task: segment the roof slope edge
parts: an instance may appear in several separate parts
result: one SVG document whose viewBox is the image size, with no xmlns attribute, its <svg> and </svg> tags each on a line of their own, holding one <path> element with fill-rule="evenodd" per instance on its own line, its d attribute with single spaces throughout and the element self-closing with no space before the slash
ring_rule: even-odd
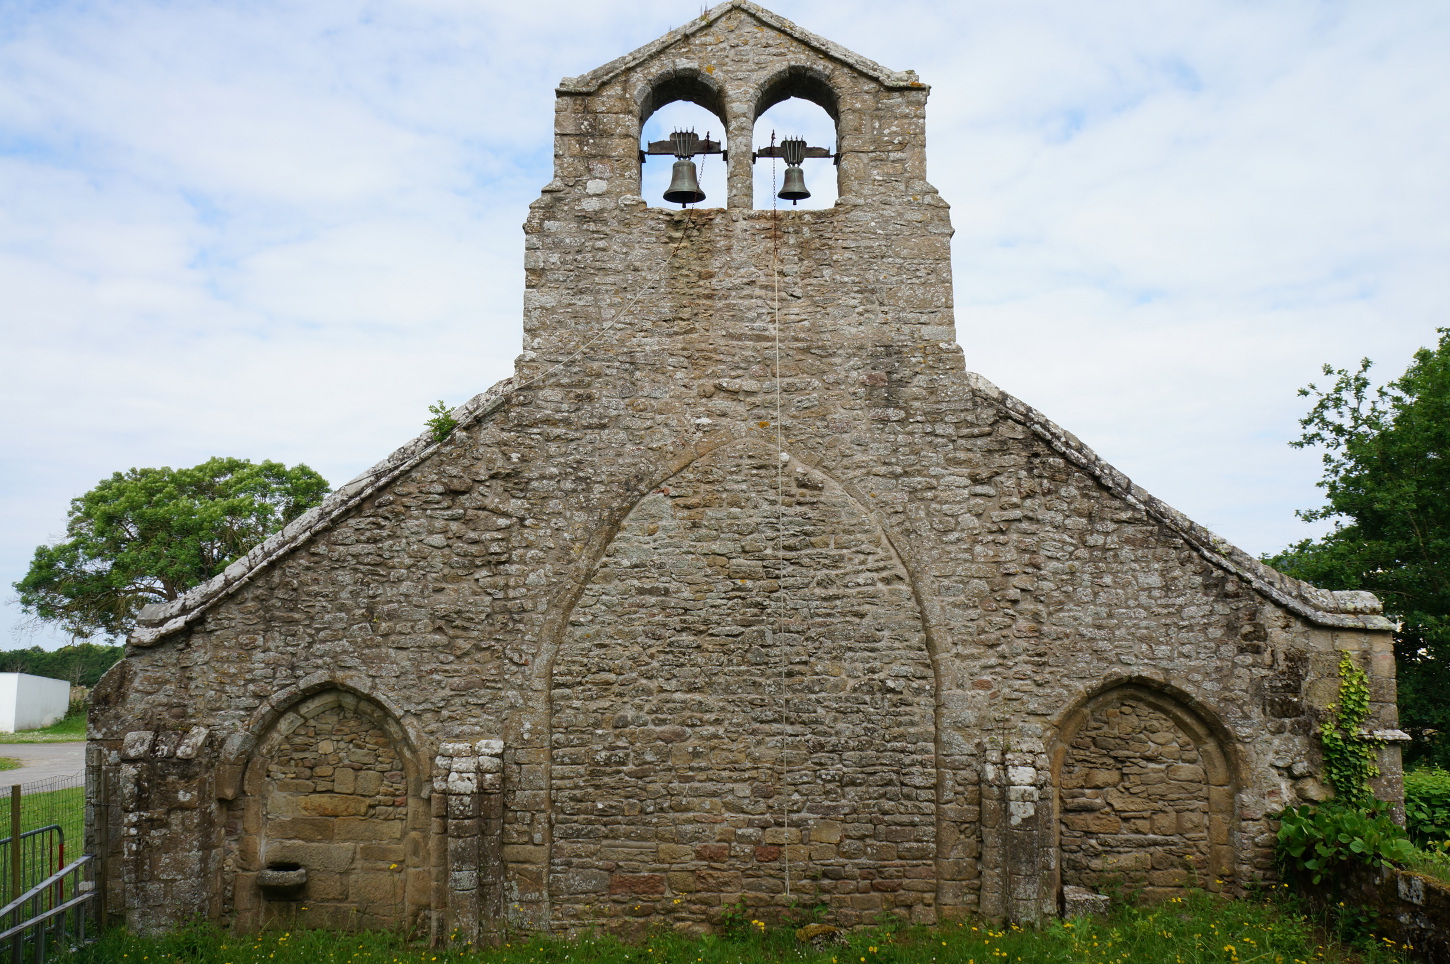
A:
<svg viewBox="0 0 1450 964">
<path fill-rule="evenodd" d="M 1074 436 L 1028 404 L 1003 391 L 980 374 L 965 373 L 972 391 L 998 404 L 1008 416 L 1033 432 L 1055 451 L 1103 484 L 1107 489 L 1175 532 L 1213 565 L 1243 579 L 1261 595 L 1318 625 L 1353 630 L 1394 630 L 1395 624 L 1383 615 L 1379 599 L 1370 592 L 1324 590 L 1274 570 L 1141 488 Z M 149 647 L 198 620 L 211 606 L 237 591 L 261 571 L 324 529 L 341 516 L 434 453 L 441 445 L 427 430 L 325 498 L 322 502 L 233 562 L 222 573 L 171 602 L 145 606 L 128 641 L 132 646 Z M 460 430 L 494 413 L 511 393 L 513 378 L 505 379 L 452 411 Z"/>
<path fill-rule="evenodd" d="M 145 606 L 138 615 L 137 627 L 127 639 L 130 646 L 149 647 L 200 618 L 210 607 L 238 590 L 258 573 L 331 524 L 341 516 L 438 450 L 442 443 L 435 440 L 428 429 L 332 493 L 320 503 L 231 563 L 223 572 L 170 602 Z M 452 411 L 451 415 L 457 421 L 456 432 L 496 411 L 511 392 L 513 378 L 506 378 Z"/>
<path fill-rule="evenodd" d="M 1263 596 L 1314 623 L 1327 627 L 1362 630 L 1393 630 L 1396 624 L 1384 616 L 1379 598 L 1367 591 L 1328 591 L 1276 571 L 1141 488 L 1070 433 L 1021 400 L 1005 392 L 979 374 L 967 372 L 966 377 L 975 392 L 998 403 L 1011 418 L 1032 431 L 1058 453 L 1103 484 L 1109 490 L 1178 534 L 1211 564 L 1241 578 Z"/>
<path fill-rule="evenodd" d="M 791 21 L 747 0 L 726 0 L 690 22 L 633 51 L 580 76 L 564 78 L 555 90 L 560 94 L 590 94 L 621 73 L 660 53 L 681 40 L 712 25 L 731 10 L 740 9 L 780 32 L 876 80 L 888 88 L 925 88 L 914 71 L 893 71 L 865 57 L 798 26 Z"/>
</svg>

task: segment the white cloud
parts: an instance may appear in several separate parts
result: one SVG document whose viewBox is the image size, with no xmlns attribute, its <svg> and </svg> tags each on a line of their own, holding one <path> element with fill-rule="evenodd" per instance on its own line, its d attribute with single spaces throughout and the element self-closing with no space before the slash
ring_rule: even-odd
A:
<svg viewBox="0 0 1450 964">
<path fill-rule="evenodd" d="M 215 454 L 307 462 L 340 483 L 418 431 L 432 400 L 460 401 L 507 374 L 518 347 L 525 206 L 549 178 L 554 85 L 636 47 L 699 12 L 672 2 L 513 4 L 465 0 L 173 4 L 120 0 L 12 7 L 0 19 L 0 402 L 8 413 L 0 443 L 0 580 L 19 578 L 36 543 L 60 534 L 67 501 L 113 471 L 134 465 L 191 464 Z M 876 4 L 798 0 L 777 11 L 894 69 L 915 68 L 934 89 L 929 113 L 931 178 L 954 207 L 958 331 L 971 366 L 1060 421 L 1146 487 L 1252 551 L 1272 550 L 1304 533 L 1290 510 L 1315 502 L 1316 456 L 1287 449 L 1303 404 L 1293 393 L 1327 360 L 1343 365 L 1369 354 L 1389 377 L 1443 324 L 1450 236 L 1450 60 L 1450 10 L 1433 2 L 1378 4 L 1190 0 L 1180 3 L 973 2 Z"/>
</svg>

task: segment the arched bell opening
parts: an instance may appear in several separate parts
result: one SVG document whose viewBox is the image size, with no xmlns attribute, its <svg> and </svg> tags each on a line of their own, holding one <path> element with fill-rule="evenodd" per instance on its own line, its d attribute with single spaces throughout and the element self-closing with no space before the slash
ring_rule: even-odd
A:
<svg viewBox="0 0 1450 964">
<path fill-rule="evenodd" d="M 640 115 L 640 192 L 650 206 L 678 208 L 682 206 L 725 207 L 727 188 L 726 154 L 727 144 L 723 95 L 717 84 L 704 73 L 678 70 L 656 80 L 642 95 Z M 693 132 L 697 139 L 671 142 L 672 133 Z M 700 197 L 690 199 L 687 195 L 692 181 Z"/>
<path fill-rule="evenodd" d="M 765 83 L 756 101 L 753 143 L 756 158 L 753 175 L 753 204 L 756 209 L 819 209 L 833 206 L 840 192 L 837 158 L 840 113 L 837 95 L 827 79 L 813 69 L 792 67 Z M 804 141 L 804 150 L 783 144 L 787 139 Z"/>
</svg>

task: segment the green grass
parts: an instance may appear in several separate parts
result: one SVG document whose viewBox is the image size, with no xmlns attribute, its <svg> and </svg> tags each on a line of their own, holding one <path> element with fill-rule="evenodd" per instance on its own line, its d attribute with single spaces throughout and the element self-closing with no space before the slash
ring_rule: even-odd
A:
<svg viewBox="0 0 1450 964">
<path fill-rule="evenodd" d="M 86 737 L 87 718 L 85 711 L 68 713 L 62 720 L 46 728 L 12 733 L 0 733 L 0 744 L 13 744 L 84 741 Z"/>
<path fill-rule="evenodd" d="M 70 788 L 22 796 L 22 832 L 53 824 L 61 825 L 68 852 L 80 856 L 84 829 L 84 787 L 79 786 Z M 8 836 L 9 818 L 8 800 L 0 800 L 0 817 L 3 817 L 4 835 Z"/>
<path fill-rule="evenodd" d="M 388 934 L 299 931 L 234 936 L 212 926 L 198 925 L 148 939 L 118 931 L 65 959 L 72 964 L 449 964 L 486 961 L 490 964 L 1126 964 L 1294 964 L 1325 961 L 1382 964 L 1406 960 L 1403 950 L 1370 940 L 1352 950 L 1327 939 L 1311 920 L 1285 904 L 1252 899 L 1228 901 L 1203 893 L 1153 906 L 1119 908 L 1109 917 L 1054 921 L 1035 929 L 995 928 L 972 922 L 929 928 L 868 928 L 849 934 L 843 943 L 818 949 L 797 943 L 791 931 L 747 927 L 734 937 L 684 938 L 663 929 L 640 943 L 626 944 L 611 938 L 584 938 L 573 941 L 516 937 L 499 945 L 478 948 L 456 942 L 433 950 Z"/>
<path fill-rule="evenodd" d="M 18 769 L 23 765 L 21 761 L 17 759 L 8 757 L 0 757 L 0 771 Z"/>
<path fill-rule="evenodd" d="M 68 851 L 79 855 L 84 831 L 84 787 L 78 787 L 25 795 L 21 799 L 21 833 L 55 824 L 61 826 Z M 10 809 L 8 789 L 0 788 L 0 838 L 8 838 L 10 831 Z"/>
</svg>

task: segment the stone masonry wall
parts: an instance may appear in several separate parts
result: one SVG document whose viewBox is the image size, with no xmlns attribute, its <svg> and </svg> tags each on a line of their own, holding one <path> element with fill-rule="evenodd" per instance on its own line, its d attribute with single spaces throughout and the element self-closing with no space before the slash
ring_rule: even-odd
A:
<svg viewBox="0 0 1450 964">
<path fill-rule="evenodd" d="M 620 915 L 658 915 L 677 923 L 709 923 L 737 900 L 791 896 L 804 904 L 826 903 L 842 920 L 867 919 L 885 909 L 931 908 L 935 895 L 936 779 L 933 672 L 919 615 L 904 572 L 866 514 L 839 487 L 800 464 L 783 464 L 769 447 L 730 447 L 700 460 L 634 507 L 575 608 L 552 673 L 555 914 L 574 922 L 599 922 Z M 785 499 L 775 497 L 778 472 Z"/>
<path fill-rule="evenodd" d="M 555 177 L 528 212 L 523 346 L 514 378 L 459 410 L 460 427 L 440 444 L 422 436 L 185 600 L 147 612 L 125 659 L 96 690 L 91 752 L 97 799 L 112 801 L 93 822 L 112 917 L 146 929 L 202 904 L 219 920 L 237 917 L 248 885 L 236 855 L 260 830 L 238 822 L 261 791 L 240 778 L 288 712 L 322 693 L 366 700 L 385 716 L 409 777 L 408 915 L 435 934 L 509 927 L 563 930 L 596 921 L 627 935 L 659 921 L 691 930 L 717 925 L 722 905 L 738 898 L 763 919 L 784 915 L 803 892 L 846 920 L 882 911 L 926 921 L 976 913 L 1028 921 L 1055 912 L 1064 866 L 1059 839 L 1076 841 L 1054 781 L 1093 702 L 1127 687 L 1223 757 L 1224 779 L 1208 792 L 1233 797 L 1209 849 L 1230 888 L 1273 874 L 1268 813 L 1322 793 L 1313 726 L 1334 695 L 1339 650 L 1352 651 L 1371 673 L 1377 726 L 1395 726 L 1390 628 L 1366 595 L 1325 593 L 1271 572 L 1135 487 L 1067 432 L 967 370 L 952 318 L 948 208 L 925 179 L 925 85 L 837 48 L 746 2 L 730 2 L 649 47 L 559 88 Z M 830 211 L 754 211 L 749 208 L 749 131 L 767 94 L 832 90 L 839 127 L 842 199 Z M 651 210 L 637 194 L 639 125 L 656 92 L 710 90 L 732 139 L 729 206 L 685 211 Z M 204 734 L 189 760 L 155 755 L 162 744 L 197 730 Z M 1397 797 L 1397 751 L 1386 751 L 1384 795 Z"/>
<path fill-rule="evenodd" d="M 1062 792 L 1062 883 L 1104 892 L 1118 888 L 1154 896 L 1190 883 L 1211 887 L 1209 840 L 1210 784 L 1200 751 L 1190 736 L 1163 713 L 1129 700 L 1099 707 L 1073 741 L 1057 784 Z"/>
</svg>

